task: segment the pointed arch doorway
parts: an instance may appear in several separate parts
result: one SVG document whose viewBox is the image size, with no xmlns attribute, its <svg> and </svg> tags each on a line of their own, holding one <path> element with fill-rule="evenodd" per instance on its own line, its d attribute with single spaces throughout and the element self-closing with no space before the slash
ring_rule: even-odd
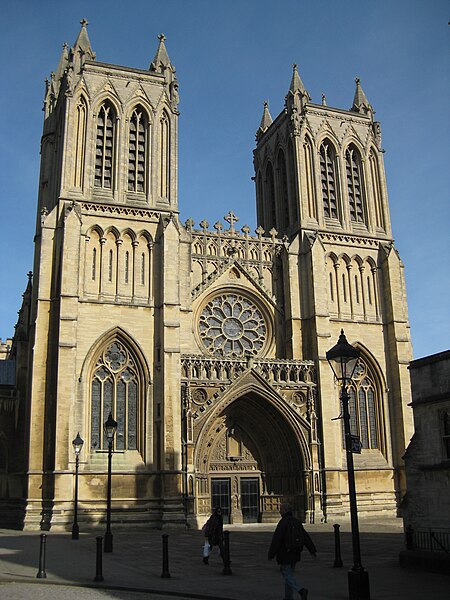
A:
<svg viewBox="0 0 450 600">
<path fill-rule="evenodd" d="M 225 522 L 237 523 L 262 522 L 273 522 L 279 519 L 279 506 L 284 499 L 292 502 L 299 516 L 304 518 L 308 503 L 310 453 L 307 444 L 309 424 L 276 398 L 269 399 L 256 391 L 250 391 L 230 402 L 217 407 L 199 430 L 195 449 L 196 493 L 196 510 L 199 518 L 208 515 L 212 507 L 220 505 L 223 511 Z"/>
</svg>

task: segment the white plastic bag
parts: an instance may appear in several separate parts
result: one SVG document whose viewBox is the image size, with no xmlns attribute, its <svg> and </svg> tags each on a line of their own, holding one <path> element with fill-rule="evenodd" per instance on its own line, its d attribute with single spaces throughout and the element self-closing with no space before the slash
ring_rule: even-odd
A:
<svg viewBox="0 0 450 600">
<path fill-rule="evenodd" d="M 203 551 L 203 556 L 204 558 L 208 558 L 211 550 L 211 548 L 209 543 L 206 539 L 204 544 Z"/>
</svg>

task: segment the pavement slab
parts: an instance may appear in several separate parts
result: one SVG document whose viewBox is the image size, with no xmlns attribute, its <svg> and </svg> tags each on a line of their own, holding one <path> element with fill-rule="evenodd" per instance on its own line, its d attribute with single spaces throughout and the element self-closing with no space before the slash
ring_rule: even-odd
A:
<svg viewBox="0 0 450 600">
<path fill-rule="evenodd" d="M 112 553 L 102 554 L 102 582 L 95 582 L 96 568 L 96 539 L 103 531 L 84 531 L 81 523 L 80 540 L 72 540 L 70 533 L 47 532 L 46 540 L 45 579 L 38 579 L 40 542 L 40 533 L 0 529 L 0 598 L 4 600 L 53 599 L 102 600 L 111 599 L 136 600 L 143 598 L 154 600 L 280 600 L 283 596 L 283 582 L 276 562 L 267 560 L 267 552 L 275 525 L 258 524 L 226 526 L 230 533 L 231 575 L 224 575 L 222 562 L 214 549 L 208 566 L 202 563 L 203 536 L 200 531 L 178 529 L 131 531 L 113 524 L 114 548 Z M 390 518 L 360 519 L 360 534 L 362 562 L 369 575 L 371 600 L 450 600 L 450 578 L 444 575 L 400 568 L 398 558 L 399 552 L 404 549 L 402 520 Z M 309 600 L 348 600 L 347 574 L 352 565 L 352 540 L 349 522 L 342 519 L 340 531 L 343 568 L 334 568 L 334 524 L 323 523 L 306 526 L 318 549 L 317 561 L 305 551 L 296 570 L 300 584 L 309 589 Z M 162 533 L 168 534 L 169 563 L 168 568 L 170 577 L 162 578 Z"/>
</svg>

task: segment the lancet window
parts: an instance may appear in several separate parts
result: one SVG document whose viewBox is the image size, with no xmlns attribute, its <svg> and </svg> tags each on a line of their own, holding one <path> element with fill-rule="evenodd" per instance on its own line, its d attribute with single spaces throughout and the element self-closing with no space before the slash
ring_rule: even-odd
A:
<svg viewBox="0 0 450 600">
<path fill-rule="evenodd" d="M 347 185 L 350 213 L 350 219 L 354 222 L 367 224 L 364 195 L 363 176 L 362 163 L 360 155 L 358 151 L 354 145 L 350 145 L 345 154 L 346 167 Z"/>
<path fill-rule="evenodd" d="M 137 192 L 145 192 L 146 188 L 146 167 L 147 145 L 147 133 L 148 129 L 146 116 L 144 111 L 138 106 L 133 112 L 130 119 L 129 130 L 128 178 L 128 191 Z"/>
<path fill-rule="evenodd" d="M 169 187 L 170 165 L 170 123 L 167 115 L 164 112 L 160 121 L 160 196 L 163 198 L 169 198 Z"/>
<path fill-rule="evenodd" d="M 77 103 L 76 112 L 76 140 L 75 157 L 74 180 L 75 187 L 81 188 L 83 183 L 85 153 L 86 135 L 87 113 L 87 107 L 86 102 L 81 95 Z"/>
<path fill-rule="evenodd" d="M 272 165 L 269 161 L 266 170 L 265 193 L 265 220 L 264 227 L 267 232 L 272 228 L 276 228 L 277 224 L 276 222 L 275 201 L 275 190 L 274 175 Z"/>
<path fill-rule="evenodd" d="M 321 180 L 323 207 L 325 217 L 339 219 L 338 196 L 338 179 L 337 158 L 334 148 L 330 142 L 326 141 L 320 146 L 320 158 Z"/>
<path fill-rule="evenodd" d="M 115 137 L 115 115 L 114 110 L 110 104 L 106 102 L 100 106 L 97 117 L 96 148 L 95 171 L 95 187 L 107 189 L 112 189 L 113 185 L 114 149 Z"/>
</svg>

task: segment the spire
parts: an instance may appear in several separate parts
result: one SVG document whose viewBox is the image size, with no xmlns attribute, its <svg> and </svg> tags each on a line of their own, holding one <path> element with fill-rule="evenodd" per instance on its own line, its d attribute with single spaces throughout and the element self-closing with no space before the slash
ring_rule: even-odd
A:
<svg viewBox="0 0 450 600">
<path fill-rule="evenodd" d="M 164 42 L 166 39 L 165 35 L 161 33 L 158 37 L 159 41 L 159 45 L 157 51 L 153 60 L 149 68 L 150 72 L 163 73 L 167 67 L 172 67 Z"/>
<path fill-rule="evenodd" d="M 264 103 L 264 109 L 259 128 L 258 128 L 256 136 L 257 136 L 257 139 L 266 131 L 273 122 L 273 120 L 269 111 L 268 104 L 267 100 Z"/>
<path fill-rule="evenodd" d="M 89 38 L 87 30 L 88 21 L 85 19 L 80 20 L 81 28 L 76 41 L 72 49 L 73 53 L 77 51 L 85 55 L 85 58 L 89 60 L 95 60 L 96 56 L 92 49 Z"/>
<path fill-rule="evenodd" d="M 362 88 L 360 84 L 360 80 L 358 77 L 355 79 L 356 87 L 353 103 L 351 110 L 357 112 L 364 114 L 373 114 L 373 109 L 368 101 Z"/>
<path fill-rule="evenodd" d="M 63 46 L 63 50 L 61 54 L 60 60 L 55 74 L 55 78 L 58 83 L 59 83 L 67 67 L 68 61 L 68 44 L 64 42 Z"/>
<path fill-rule="evenodd" d="M 178 85 L 175 68 L 172 64 L 169 58 L 164 42 L 166 38 L 164 34 L 161 33 L 158 37 L 159 41 L 159 45 L 154 58 L 149 67 L 150 72 L 156 73 L 164 75 L 166 91 L 169 102 L 174 112 L 178 114 L 178 110 L 177 107 L 179 102 Z"/>
<path fill-rule="evenodd" d="M 80 21 L 81 29 L 75 42 L 74 46 L 70 49 L 69 56 L 69 61 L 73 66 L 73 71 L 75 75 L 79 74 L 83 65 L 86 60 L 95 60 L 96 56 L 95 52 L 92 49 L 87 31 L 88 22 L 85 18 Z"/>
<path fill-rule="evenodd" d="M 306 98 L 306 101 L 312 100 L 304 85 L 299 75 L 298 71 L 297 64 L 293 64 L 293 73 L 291 82 L 289 90 L 292 94 L 299 92 L 302 97 Z"/>
</svg>

